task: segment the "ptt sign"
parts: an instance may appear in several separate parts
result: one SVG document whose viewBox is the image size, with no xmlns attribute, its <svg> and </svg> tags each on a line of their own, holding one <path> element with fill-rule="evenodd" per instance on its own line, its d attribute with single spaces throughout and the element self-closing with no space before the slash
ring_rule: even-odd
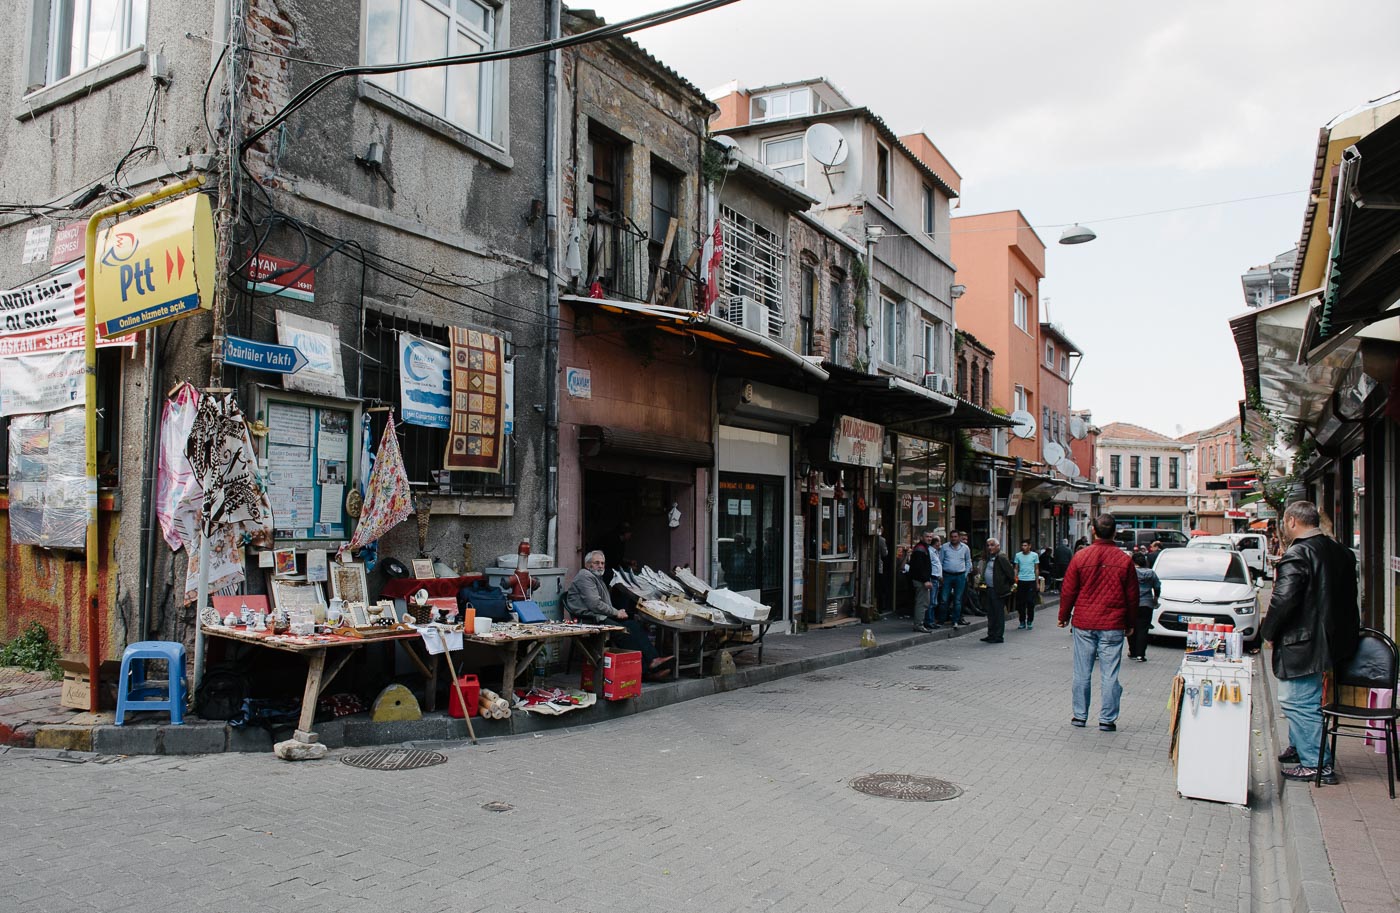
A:
<svg viewBox="0 0 1400 913">
<path fill-rule="evenodd" d="M 89 299 L 101 337 L 121 336 L 186 316 L 201 308 L 210 308 L 214 278 L 214 234 L 209 198 L 202 194 L 194 194 L 163 205 L 127 221 L 112 226 L 99 234 L 94 279 L 90 286 Z"/>
</svg>

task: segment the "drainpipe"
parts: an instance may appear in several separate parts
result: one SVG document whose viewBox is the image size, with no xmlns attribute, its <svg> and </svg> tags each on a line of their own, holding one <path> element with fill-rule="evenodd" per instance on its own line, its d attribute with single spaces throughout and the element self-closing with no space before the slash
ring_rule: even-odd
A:
<svg viewBox="0 0 1400 913">
<path fill-rule="evenodd" d="M 140 589 L 136 640 L 146 640 L 153 599 L 157 519 L 154 489 L 158 472 L 160 440 L 159 435 L 162 401 L 158 395 L 160 326 L 147 330 L 147 351 L 145 381 L 148 400 L 148 408 L 145 431 L 147 444 L 142 487 L 142 510 L 143 524 L 139 568 Z"/>
<path fill-rule="evenodd" d="M 545 357 L 546 407 L 545 461 L 547 476 L 546 507 L 546 550 L 558 563 L 559 447 L 558 357 L 560 311 L 558 287 L 555 271 L 559 189 L 558 145 L 559 77 L 560 51 L 556 49 L 548 53 L 546 68 L 545 155 L 545 202 L 546 212 L 544 245 L 546 333 Z M 550 0 L 549 40 L 554 42 L 561 36 L 562 0 Z"/>
</svg>

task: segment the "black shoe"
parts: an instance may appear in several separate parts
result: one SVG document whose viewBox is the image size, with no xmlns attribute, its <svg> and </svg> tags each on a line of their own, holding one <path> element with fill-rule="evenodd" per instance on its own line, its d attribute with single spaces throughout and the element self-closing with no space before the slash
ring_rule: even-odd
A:
<svg viewBox="0 0 1400 913">
<path fill-rule="evenodd" d="M 955 623 L 955 625 L 960 627 L 963 626 L 970 626 L 972 623 L 966 620 L 962 620 Z"/>
<path fill-rule="evenodd" d="M 982 640 L 990 644 L 999 644 L 1004 643 L 1004 638 L 982 638 Z"/>
<path fill-rule="evenodd" d="M 1288 748 L 1277 756 L 1277 760 L 1282 764 L 1286 764 L 1297 765 L 1300 760 L 1296 747 L 1289 745 Z"/>
<path fill-rule="evenodd" d="M 1083 728 L 1086 726 L 1086 722 L 1084 719 L 1072 718 L 1071 725 L 1078 728 Z"/>
<path fill-rule="evenodd" d="M 1285 779 L 1297 781 L 1315 781 L 1319 775 L 1316 768 L 1299 765 L 1291 768 L 1284 769 L 1281 773 Z M 1334 769 L 1330 767 L 1323 767 L 1321 774 L 1321 784 L 1326 785 L 1337 785 L 1339 781 Z"/>
<path fill-rule="evenodd" d="M 1099 730 L 1105 732 L 1114 732 L 1117 728 L 1115 722 L 1100 722 L 1099 726 Z"/>
</svg>

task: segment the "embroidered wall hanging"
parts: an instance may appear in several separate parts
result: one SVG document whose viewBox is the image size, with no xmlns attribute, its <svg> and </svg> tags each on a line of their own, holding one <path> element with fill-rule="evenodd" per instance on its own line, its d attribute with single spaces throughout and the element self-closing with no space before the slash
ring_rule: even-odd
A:
<svg viewBox="0 0 1400 913">
<path fill-rule="evenodd" d="M 450 426 L 443 467 L 448 470 L 499 473 L 501 469 L 503 384 L 503 341 L 500 337 L 476 330 L 455 327 L 450 329 L 452 402 Z"/>
</svg>

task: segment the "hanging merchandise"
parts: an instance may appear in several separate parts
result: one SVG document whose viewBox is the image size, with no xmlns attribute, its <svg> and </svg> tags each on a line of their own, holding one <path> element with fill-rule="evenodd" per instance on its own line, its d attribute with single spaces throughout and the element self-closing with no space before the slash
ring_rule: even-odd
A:
<svg viewBox="0 0 1400 913">
<path fill-rule="evenodd" d="M 503 370 L 504 342 L 502 338 L 479 330 L 454 327 L 450 329 L 451 381 L 451 410 L 448 440 L 444 457 L 443 469 L 497 473 L 501 472 L 501 454 L 503 443 Z"/>
<path fill-rule="evenodd" d="M 267 496 L 257 477 L 255 455 L 243 414 L 232 394 L 206 395 L 201 398 L 186 447 L 186 454 L 203 490 L 201 514 L 205 535 L 211 535 L 219 524 L 241 524 L 252 539 L 270 542 L 273 519 Z"/>
<path fill-rule="evenodd" d="M 368 482 L 375 464 L 375 457 L 373 448 L 372 420 L 370 414 L 365 414 L 362 420 L 360 470 L 356 486 L 352 491 L 347 502 L 347 513 L 357 520 L 362 516 L 365 498 L 368 490 Z M 367 572 L 372 571 L 378 562 L 378 541 L 367 543 L 361 550 L 360 557 L 364 564 Z"/>
<path fill-rule="evenodd" d="M 156 501 L 157 516 L 164 539 L 172 552 L 195 543 L 199 485 L 185 451 L 198 406 L 199 394 L 190 383 L 180 383 L 164 406 L 161 423 Z"/>
<path fill-rule="evenodd" d="M 398 444 L 393 416 L 390 411 L 368 482 L 361 516 L 349 546 L 352 551 L 377 540 L 413 513 L 412 497 L 406 472 Z"/>
</svg>

